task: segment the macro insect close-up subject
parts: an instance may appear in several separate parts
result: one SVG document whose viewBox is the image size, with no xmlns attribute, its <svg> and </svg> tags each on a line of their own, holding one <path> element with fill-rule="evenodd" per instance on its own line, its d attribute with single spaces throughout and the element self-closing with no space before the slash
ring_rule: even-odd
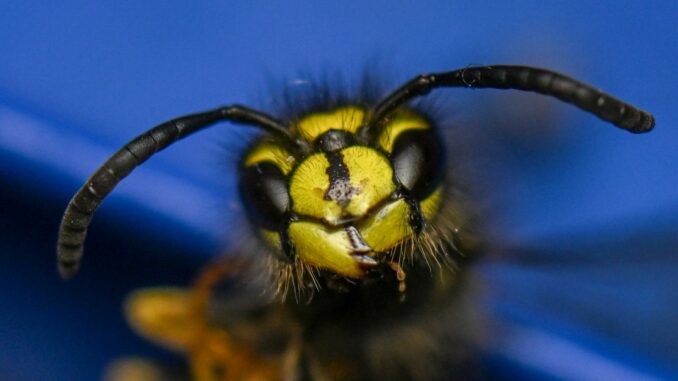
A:
<svg viewBox="0 0 678 381">
<path fill-rule="evenodd" d="M 58 244 L 58 270 L 67 279 L 80 269 L 86 232 L 95 210 L 122 179 L 160 150 L 189 135 L 219 123 L 249 125 L 263 132 L 244 152 L 239 164 L 238 187 L 252 236 L 226 257 L 206 267 L 191 288 L 154 288 L 137 291 L 128 298 L 125 309 L 129 323 L 142 337 L 186 355 L 187 367 L 182 369 L 140 360 L 119 361 L 108 370 L 110 381 L 187 379 L 206 380 L 437 380 L 482 378 L 483 373 L 474 353 L 487 333 L 481 316 L 467 299 L 474 282 L 466 276 L 468 267 L 487 250 L 472 198 L 454 170 L 455 142 L 442 138 L 450 126 L 426 105 L 427 94 L 445 88 L 523 90 L 557 98 L 631 133 L 646 133 L 655 126 L 653 116 L 589 85 L 550 70 L 524 66 L 470 66 L 452 71 L 418 76 L 386 95 L 345 98 L 318 94 L 316 99 L 299 100 L 299 109 L 282 116 L 267 114 L 238 104 L 172 119 L 136 137 L 108 159 L 86 182 L 70 202 L 62 219 Z"/>
<path fill-rule="evenodd" d="M 114 2 L 6 0 L 0 3 L 0 381 L 372 381 L 503 381 L 653 381 L 678 379 L 678 144 L 678 110 L 675 106 L 678 57 L 678 3 L 670 0 L 545 2 L 536 0 L 473 2 L 434 0 L 425 4 L 400 1 L 287 2 Z"/>
</svg>

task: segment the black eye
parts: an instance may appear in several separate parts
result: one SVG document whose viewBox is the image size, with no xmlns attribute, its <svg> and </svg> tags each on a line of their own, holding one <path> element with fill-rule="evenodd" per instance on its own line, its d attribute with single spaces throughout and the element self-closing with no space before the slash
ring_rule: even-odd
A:
<svg viewBox="0 0 678 381">
<path fill-rule="evenodd" d="M 400 184 L 410 191 L 412 195 L 421 200 L 430 194 L 439 184 L 442 179 L 444 160 L 444 151 L 439 137 L 430 130 L 411 130 L 402 133 L 396 137 L 390 158 L 394 168 L 395 177 Z"/>
<path fill-rule="evenodd" d="M 289 198 L 287 180 L 281 169 L 272 163 L 264 161 L 241 169 L 240 174 L 240 183 L 239 188 L 242 200 L 250 217 L 256 224 L 265 229 L 277 231 L 280 227 L 283 215 L 287 212 L 289 205 Z"/>
</svg>

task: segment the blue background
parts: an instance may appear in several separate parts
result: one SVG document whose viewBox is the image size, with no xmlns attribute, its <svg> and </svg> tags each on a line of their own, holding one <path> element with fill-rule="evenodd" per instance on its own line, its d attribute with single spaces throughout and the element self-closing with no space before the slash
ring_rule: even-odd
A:
<svg viewBox="0 0 678 381">
<path fill-rule="evenodd" d="M 247 131 L 241 128 L 214 128 L 164 151 L 125 180 L 97 214 L 88 241 L 84 271 L 71 283 L 60 282 L 54 269 L 54 245 L 60 214 L 71 195 L 104 159 L 131 138 L 163 120 L 232 102 L 269 109 L 277 89 L 307 79 L 301 72 L 337 72 L 352 81 L 367 67 L 377 72 L 391 88 L 420 72 L 449 70 L 473 64 L 526 64 L 551 68 L 584 80 L 655 114 L 658 129 L 644 136 L 633 136 L 554 100 L 516 92 L 448 90 L 454 123 L 474 131 L 481 178 L 492 185 L 487 208 L 493 210 L 493 238 L 508 249 L 480 262 L 474 270 L 487 286 L 484 303 L 499 329 L 483 350 L 495 377 L 549 379 L 666 379 L 678 377 L 678 278 L 675 248 L 678 241 L 678 110 L 675 102 L 678 56 L 678 5 L 672 1 L 641 1 L 385 2 L 247 2 L 217 5 L 205 2 L 77 2 L 2 1 L 0 9 L 0 380 L 96 380 L 109 360 L 124 354 L 167 355 L 128 332 L 119 309 L 126 292 L 136 287 L 161 284 L 187 284 L 200 266 L 235 241 L 233 232 L 242 217 L 235 191 L 231 164 L 237 154 L 226 149 L 240 146 Z"/>
</svg>

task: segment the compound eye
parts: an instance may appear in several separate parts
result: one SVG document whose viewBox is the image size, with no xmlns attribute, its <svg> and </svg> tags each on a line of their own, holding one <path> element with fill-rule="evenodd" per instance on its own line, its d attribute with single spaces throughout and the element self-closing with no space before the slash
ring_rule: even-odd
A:
<svg viewBox="0 0 678 381">
<path fill-rule="evenodd" d="M 430 194 L 441 183 L 443 173 L 442 168 L 444 160 L 444 151 L 438 136 L 430 130 L 411 130 L 401 133 L 395 140 L 390 158 L 394 169 L 395 176 L 400 185 L 409 190 L 412 195 L 421 200 Z"/>
<path fill-rule="evenodd" d="M 288 190 L 287 179 L 279 167 L 270 162 L 264 161 L 241 169 L 240 178 L 240 193 L 247 211 L 251 219 L 259 226 L 265 229 L 270 230 L 277 231 L 280 227 L 283 220 L 283 216 L 288 210 L 290 202 Z"/>
</svg>

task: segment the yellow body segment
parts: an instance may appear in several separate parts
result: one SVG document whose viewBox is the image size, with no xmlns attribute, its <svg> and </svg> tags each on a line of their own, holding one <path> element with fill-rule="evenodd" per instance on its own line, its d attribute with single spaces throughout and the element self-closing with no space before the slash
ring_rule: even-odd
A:
<svg viewBox="0 0 678 381">
<path fill-rule="evenodd" d="M 348 235 L 343 228 L 330 230 L 321 224 L 307 221 L 298 221 L 291 224 L 289 228 L 289 235 L 294 245 L 295 252 L 299 259 L 308 264 L 323 268 L 348 277 L 358 278 L 362 276 L 363 272 L 357 260 L 351 256 L 352 248 Z"/>
<path fill-rule="evenodd" d="M 175 350 L 185 350 L 193 340 L 200 328 L 192 313 L 190 301 L 191 295 L 188 290 L 177 288 L 152 288 L 143 289 L 132 294 L 128 297 L 125 308 L 128 320 L 137 333 L 152 341 Z"/>
<path fill-rule="evenodd" d="M 247 319 L 230 322 L 228 327 L 216 326 L 210 323 L 207 306 L 213 287 L 232 272 L 238 271 L 238 262 L 224 262 L 209 268 L 201 275 L 194 289 L 168 288 L 154 288 L 137 291 L 130 295 L 126 303 L 126 316 L 129 323 L 140 335 L 166 347 L 184 352 L 189 356 L 193 379 L 197 381 L 278 381 L 283 379 L 283 368 L 285 359 L 279 353 L 265 354 L 260 352 L 256 345 L 267 340 L 266 332 L 248 331 L 251 322 Z M 137 360 L 127 360 L 116 363 L 109 371 L 105 381 L 159 381 L 167 379 L 167 373 L 145 361 Z M 276 332 L 289 332 L 290 326 L 277 315 L 276 318 L 260 322 Z"/>
<path fill-rule="evenodd" d="M 362 108 L 355 106 L 346 106 L 327 112 L 313 113 L 303 118 L 295 125 L 293 130 L 306 140 L 312 142 L 320 135 L 332 129 L 348 131 L 354 134 L 364 122 L 365 112 Z"/>
<path fill-rule="evenodd" d="M 244 160 L 244 166 L 247 167 L 254 165 L 261 162 L 267 161 L 271 162 L 281 169 L 284 174 L 288 174 L 294 167 L 296 160 L 294 156 L 287 150 L 283 147 L 270 141 L 262 141 L 250 150 Z"/>
<path fill-rule="evenodd" d="M 405 200 L 401 199 L 388 203 L 374 212 L 366 219 L 359 224 L 358 228 L 363 238 L 371 248 L 378 252 L 383 252 L 393 247 L 410 236 L 413 232 L 411 227 L 408 222 L 409 218 L 409 206 Z"/>
<path fill-rule="evenodd" d="M 427 120 L 411 112 L 402 110 L 396 113 L 396 114 L 384 127 L 378 138 L 378 144 L 384 151 L 390 153 L 392 152 L 394 143 L 399 135 L 410 130 L 423 130 L 431 128 Z"/>
<path fill-rule="evenodd" d="M 283 381 L 282 367 L 283 359 L 277 358 L 267 358 L 262 356 L 253 349 L 236 343 L 228 332 L 218 329 L 213 329 L 202 337 L 202 342 L 189 354 L 194 381 Z"/>
</svg>

